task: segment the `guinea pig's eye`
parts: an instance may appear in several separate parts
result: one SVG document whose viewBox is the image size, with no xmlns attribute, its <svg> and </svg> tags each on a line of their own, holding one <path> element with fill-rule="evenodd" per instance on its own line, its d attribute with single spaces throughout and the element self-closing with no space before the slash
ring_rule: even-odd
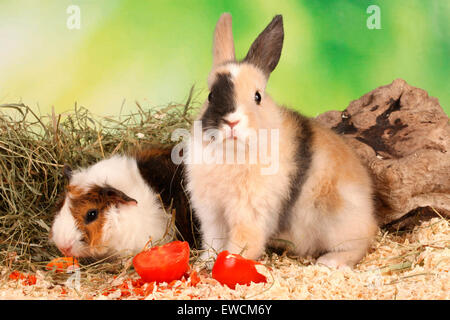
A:
<svg viewBox="0 0 450 320">
<path fill-rule="evenodd" d="M 85 218 L 85 222 L 88 223 L 89 223 L 97 219 L 98 215 L 98 210 L 96 209 L 92 209 L 88 210 Z"/>
<path fill-rule="evenodd" d="M 256 103 L 257 104 L 259 105 L 261 101 L 261 96 L 259 92 L 257 90 L 254 97 L 254 99 Z"/>
<path fill-rule="evenodd" d="M 211 91 L 208 95 L 208 101 L 210 102 L 212 99 L 213 96 Z"/>
</svg>

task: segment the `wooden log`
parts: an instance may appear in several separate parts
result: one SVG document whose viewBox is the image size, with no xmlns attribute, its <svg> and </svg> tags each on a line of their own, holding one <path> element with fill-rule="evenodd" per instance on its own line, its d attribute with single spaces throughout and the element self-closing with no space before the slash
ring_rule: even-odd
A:
<svg viewBox="0 0 450 320">
<path fill-rule="evenodd" d="M 392 222 L 418 208 L 431 207 L 441 213 L 450 215 L 450 127 L 449 118 L 441 107 L 437 98 L 430 97 L 426 91 L 409 85 L 403 79 L 397 79 L 390 84 L 377 88 L 354 101 L 343 111 L 330 111 L 318 116 L 317 120 L 327 127 L 331 128 L 345 137 L 371 171 L 373 176 L 377 206 L 377 215 L 382 225 Z"/>
</svg>

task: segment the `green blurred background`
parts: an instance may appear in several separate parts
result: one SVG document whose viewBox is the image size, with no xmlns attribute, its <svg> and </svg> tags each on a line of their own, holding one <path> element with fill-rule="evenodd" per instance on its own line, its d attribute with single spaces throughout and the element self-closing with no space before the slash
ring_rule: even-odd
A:
<svg viewBox="0 0 450 320">
<path fill-rule="evenodd" d="M 321 0 L 276 1 L 148 0 L 0 0 L 0 103 L 22 101 L 31 106 L 39 106 L 41 113 L 48 113 L 53 105 L 58 113 L 73 109 L 75 101 L 99 115 L 114 115 L 135 108 L 135 100 L 144 105 L 161 105 L 185 100 L 193 83 L 199 91 L 199 100 L 206 97 L 206 78 L 211 65 L 212 34 L 216 22 L 222 12 L 230 12 L 233 17 L 233 29 L 238 59 L 245 55 L 251 43 L 276 13 L 284 14 L 285 43 L 281 59 L 269 82 L 268 91 L 277 102 L 285 104 L 312 116 L 331 109 L 343 109 L 353 100 L 378 86 L 388 84 L 396 78 L 403 78 L 410 84 L 424 89 L 437 98 L 446 112 L 450 114 L 450 85 L 448 79 L 450 71 L 450 0 Z M 365 9 L 373 3 L 381 8 L 381 29 L 369 30 L 365 23 L 369 15 Z M 81 29 L 69 30 L 66 25 L 69 15 L 66 11 L 69 5 L 78 5 L 81 10 Z"/>
</svg>

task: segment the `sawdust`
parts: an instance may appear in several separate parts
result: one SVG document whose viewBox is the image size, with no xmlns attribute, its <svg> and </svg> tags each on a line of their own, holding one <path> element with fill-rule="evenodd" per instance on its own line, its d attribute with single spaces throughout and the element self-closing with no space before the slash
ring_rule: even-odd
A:
<svg viewBox="0 0 450 320">
<path fill-rule="evenodd" d="M 36 276 L 36 284 L 29 285 L 19 280 L 11 280 L 9 276 L 13 270 L 3 267 L 0 273 L 0 299 L 178 299 L 450 299 L 450 229 L 448 220 L 441 218 L 434 218 L 415 227 L 411 232 L 395 233 L 380 231 L 371 249 L 364 259 L 352 270 L 331 270 L 323 266 L 314 265 L 312 260 L 304 259 L 297 259 L 288 255 L 267 254 L 262 260 L 264 267 L 259 268 L 260 272 L 265 274 L 268 279 L 267 283 L 252 284 L 248 286 L 237 285 L 235 290 L 222 286 L 197 262 L 191 267 L 198 272 L 200 283 L 194 283 L 191 277 L 168 284 L 137 284 L 138 275 L 131 269 L 121 275 L 103 272 L 97 273 L 79 272 L 80 287 L 76 288 L 76 274 L 61 275 L 57 277 L 50 272 L 38 270 L 32 273 Z"/>
</svg>

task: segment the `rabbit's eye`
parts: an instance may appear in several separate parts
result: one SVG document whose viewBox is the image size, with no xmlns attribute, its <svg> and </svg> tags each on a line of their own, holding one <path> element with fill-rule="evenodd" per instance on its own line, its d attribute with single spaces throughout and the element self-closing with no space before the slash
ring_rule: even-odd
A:
<svg viewBox="0 0 450 320">
<path fill-rule="evenodd" d="M 208 95 L 208 101 L 210 102 L 212 99 L 213 96 L 211 91 Z"/>
<path fill-rule="evenodd" d="M 85 219 L 86 224 L 92 222 L 97 219 L 98 215 L 98 210 L 96 209 L 90 209 L 89 211 L 88 209 Z"/>
<path fill-rule="evenodd" d="M 257 104 L 259 105 L 261 101 L 261 96 L 259 92 L 257 90 L 254 97 L 254 99 L 256 103 Z"/>
</svg>

